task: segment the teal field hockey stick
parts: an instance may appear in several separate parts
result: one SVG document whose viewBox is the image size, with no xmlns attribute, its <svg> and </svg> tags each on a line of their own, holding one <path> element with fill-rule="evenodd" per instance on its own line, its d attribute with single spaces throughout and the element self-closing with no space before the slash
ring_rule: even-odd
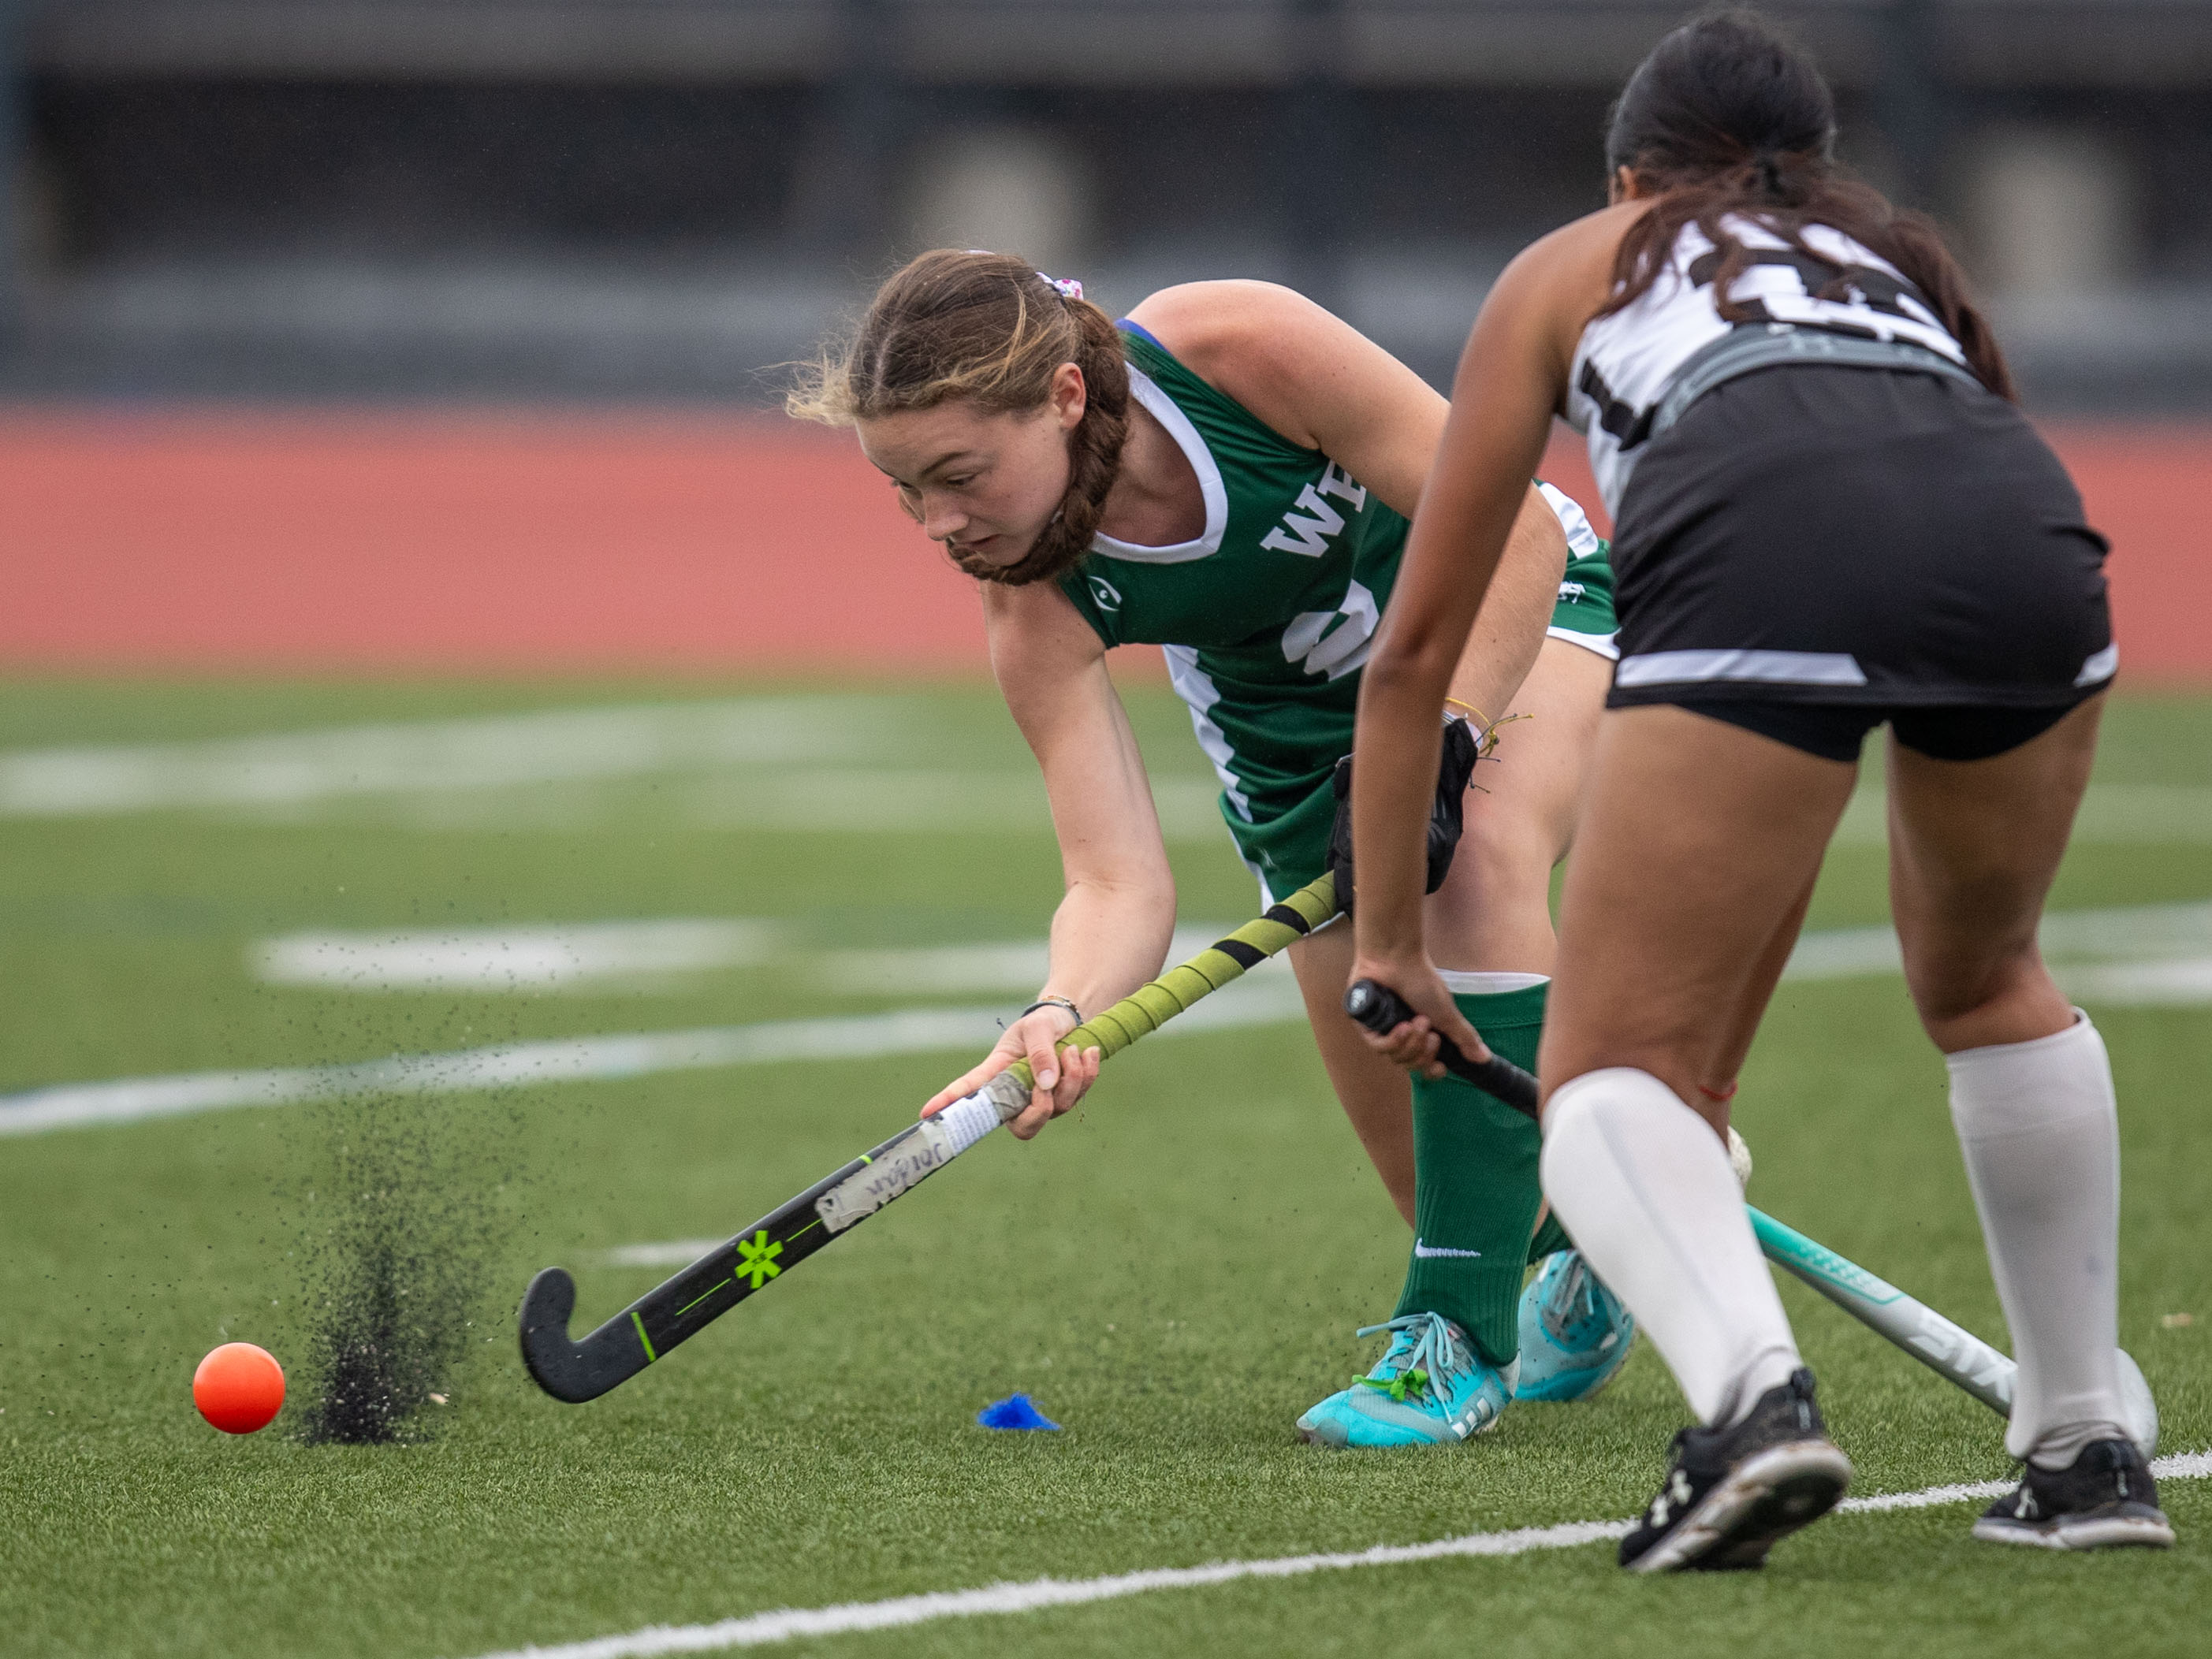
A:
<svg viewBox="0 0 2212 1659">
<path fill-rule="evenodd" d="M 1771 1261 L 2000 1414 L 2009 1416 L 2016 1373 L 2014 1363 L 2006 1355 L 1874 1274 L 1754 1207 L 1746 1206 L 1762 1252 Z"/>
<path fill-rule="evenodd" d="M 1746 1207 L 1764 1255 L 1878 1334 L 2008 1420 L 2018 1370 L 2014 1361 L 1948 1319 L 1835 1252 L 1757 1209 Z M 1499 1059 L 1479 1066 L 1440 1034 L 1437 1060 L 1450 1071 L 1534 1116 L 1537 1080 Z M 2127 1429 L 2148 1460 L 2156 1448 L 2158 1420 L 2154 1400 L 2137 1364 L 2124 1349 L 2117 1352 Z M 1352 1018 L 1379 1036 L 1412 1017 L 1412 1009 L 1388 987 L 1361 980 L 1346 993 L 1346 1010 Z M 1500 1066 L 1510 1074 L 1501 1090 L 1497 1080 Z"/>
<path fill-rule="evenodd" d="M 1747 1206 L 1755 1235 L 1766 1258 L 2007 1419 L 2011 1413 L 2018 1367 L 2008 1357 L 1892 1285 L 1754 1207 Z M 2117 1350 L 2124 1425 L 2147 1460 L 2155 1449 L 2160 1427 L 2154 1399 L 2138 1365 L 2124 1349 Z"/>
</svg>

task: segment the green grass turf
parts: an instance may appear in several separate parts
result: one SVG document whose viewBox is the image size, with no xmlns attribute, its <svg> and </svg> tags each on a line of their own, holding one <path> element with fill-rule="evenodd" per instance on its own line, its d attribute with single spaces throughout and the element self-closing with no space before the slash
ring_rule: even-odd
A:
<svg viewBox="0 0 2212 1659">
<path fill-rule="evenodd" d="M 216 1435 L 190 1409 L 191 1366 L 226 1337 L 259 1340 L 295 1367 L 306 1345 L 299 1259 L 348 1108 L 250 1109 L 0 1141 L 0 1650 L 10 1655 L 448 1655 L 990 1582 L 1322 1551 L 1631 1513 L 1648 1497 L 1681 1406 L 1647 1345 L 1597 1403 L 1515 1408 L 1495 1434 L 1444 1455 L 1333 1456 L 1293 1443 L 1291 1418 L 1365 1361 L 1351 1328 L 1389 1310 L 1406 1243 L 1295 1025 L 1144 1046 L 1117 1061 L 1088 1108 L 1027 1148 L 994 1141 L 614 1395 L 578 1409 L 537 1395 L 514 1354 L 510 1309 L 530 1270 L 557 1259 L 579 1269 L 585 1321 L 605 1316 L 663 1273 L 592 1265 L 611 1245 L 725 1234 L 890 1131 L 963 1057 L 813 1062 L 446 1098 L 396 1107 L 455 1148 L 501 1229 L 471 1346 L 428 1444 L 353 1449 Z M 775 966 L 693 976 L 654 991 L 496 998 L 269 989 L 246 971 L 248 942 L 285 928 L 693 915 L 780 916 L 797 949 L 1036 938 L 1058 890 L 1054 848 L 1042 832 L 775 834 L 703 828 L 659 811 L 651 781 L 514 793 L 514 818 L 441 830 L 343 801 L 289 822 L 234 811 L 0 823 L 0 952 L 9 1009 L 0 1086 L 362 1057 L 522 1036 L 642 1030 L 910 1005 L 933 997 L 829 997 L 804 971 Z M 2172 1555 L 2050 1560 L 1968 1542 L 1968 1508 L 1835 1519 L 1786 1547 L 1763 1577 L 1628 1582 L 1602 1549 L 1327 1574 L 799 1644 L 826 1652 L 1626 1653 L 1738 1643 L 1811 1655 L 1995 1647 L 2054 1653 L 2202 1651 L 2212 1489 L 2191 1481 L 2166 1493 L 2185 1541 Z M 1747 1073 L 1739 1118 L 1759 1157 L 1755 1200 L 1995 1340 L 2002 1334 L 1943 1107 L 1942 1073 L 1892 978 L 1786 985 Z M 2101 1010 L 2123 1090 L 2127 1186 L 2123 1335 L 2160 1394 L 2168 1450 L 2212 1446 L 2212 1310 L 2200 1200 L 2212 1010 Z M 185 739 L 334 723 L 709 695 L 702 687 L 38 684 L 0 690 L 0 747 Z M 1863 1492 L 2001 1476 L 1995 1419 L 1813 1297 L 1784 1288 Z M 1012 726 L 983 690 L 942 687 L 854 701 L 898 739 L 884 764 L 983 769 L 1035 795 Z M 2212 784 L 2212 706 L 2174 698 L 2116 708 L 2100 775 L 2128 783 Z M 2212 845 L 2078 848 L 2054 902 L 2064 907 L 2212 898 Z M 1251 888 L 1224 842 L 1176 844 L 1186 915 L 1246 915 Z M 1857 926 L 1884 915 L 1879 850 L 1836 851 L 1811 925 Z M 1158 772 L 1204 776 L 1181 715 L 1156 688 L 1131 696 Z M 978 1406 L 1018 1388 L 1068 1427 L 1058 1436 L 994 1436 L 973 1425 Z"/>
</svg>

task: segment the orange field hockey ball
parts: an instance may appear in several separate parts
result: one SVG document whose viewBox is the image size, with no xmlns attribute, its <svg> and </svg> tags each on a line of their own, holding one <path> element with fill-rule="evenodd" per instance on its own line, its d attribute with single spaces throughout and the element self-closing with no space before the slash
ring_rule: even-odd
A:
<svg viewBox="0 0 2212 1659">
<path fill-rule="evenodd" d="M 194 1402 L 201 1415 L 216 1428 L 229 1434 L 249 1434 L 264 1427 L 276 1416 L 284 1401 L 285 1383 L 283 1370 L 272 1354 L 253 1344 L 231 1341 L 215 1349 L 202 1360 L 195 1371 L 192 1387 Z"/>
</svg>

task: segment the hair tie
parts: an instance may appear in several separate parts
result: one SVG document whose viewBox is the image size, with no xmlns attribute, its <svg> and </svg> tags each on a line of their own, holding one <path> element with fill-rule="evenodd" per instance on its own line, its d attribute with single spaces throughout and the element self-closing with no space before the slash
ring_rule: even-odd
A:
<svg viewBox="0 0 2212 1659">
<path fill-rule="evenodd" d="M 1753 161 L 1759 174 L 1760 181 L 1768 193 L 1778 197 L 1784 194 L 1784 189 L 1780 169 L 1780 155 L 1771 148 L 1762 148 L 1753 153 Z"/>
<path fill-rule="evenodd" d="M 1040 270 L 1034 272 L 1042 281 L 1053 289 L 1065 300 L 1079 300 L 1084 298 L 1084 289 L 1080 280 L 1067 278 L 1056 278 Z M 965 250 L 971 256 L 991 258 L 998 257 L 991 249 L 972 249 Z"/>
</svg>

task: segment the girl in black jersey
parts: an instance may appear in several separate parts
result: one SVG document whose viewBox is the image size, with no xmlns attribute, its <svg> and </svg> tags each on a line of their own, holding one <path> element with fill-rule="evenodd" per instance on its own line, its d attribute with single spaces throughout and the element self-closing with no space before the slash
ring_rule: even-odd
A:
<svg viewBox="0 0 2212 1659">
<path fill-rule="evenodd" d="M 1555 413 L 1583 428 L 1615 521 L 1621 653 L 1562 909 L 1557 982 L 1542 1049 L 1545 1191 L 1586 1255 L 1650 1333 L 1701 1422 L 1679 1437 L 1668 1481 L 1620 1553 L 1637 1570 L 1759 1565 L 1774 1540 L 1832 1507 L 1846 1485 L 1723 1149 L 1730 1084 L 1795 939 L 1869 729 L 1887 723 L 1893 906 L 1910 989 L 1925 1029 L 1948 1059 L 1954 1115 L 2021 1370 L 2006 1446 L 2027 1468 L 1974 1528 L 1978 1538 L 2065 1548 L 2172 1542 L 2142 1453 L 2128 1438 L 2116 1364 L 2117 1133 L 2112 1075 L 2096 1030 L 2055 988 L 2036 951 L 2036 926 L 2091 766 L 2100 698 L 2115 670 L 2097 537 L 2064 471 L 2016 409 L 2003 360 L 1936 234 L 1832 165 L 1833 105 L 1815 69 L 1748 12 L 1702 19 L 1668 36 L 1628 82 L 1607 137 L 1613 204 L 1523 252 L 1493 289 L 1465 351 L 1450 418 L 1362 690 L 1354 808 L 1361 884 L 1355 973 L 1394 986 L 1419 1012 L 1379 1044 L 1402 1064 L 1432 1066 L 1437 1030 L 1478 1051 L 1429 963 L 1421 937 L 1420 847 L 1442 690 Z"/>
</svg>

